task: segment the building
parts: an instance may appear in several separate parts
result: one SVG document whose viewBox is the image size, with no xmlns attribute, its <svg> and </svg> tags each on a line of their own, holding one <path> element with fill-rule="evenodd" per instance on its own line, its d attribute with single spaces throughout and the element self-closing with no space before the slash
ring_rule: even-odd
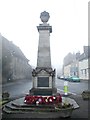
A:
<svg viewBox="0 0 90 120">
<path fill-rule="evenodd" d="M 75 53 L 71 54 L 73 53 L 69 53 L 64 57 L 63 68 L 63 75 L 66 77 L 74 76 L 78 76 L 78 59 L 80 55 L 79 51 L 78 53 L 74 54 Z"/>
<path fill-rule="evenodd" d="M 63 74 L 65 77 L 76 76 L 80 78 L 81 79 L 83 79 L 88 80 L 89 78 L 90 64 L 89 66 L 90 62 L 89 64 L 90 58 L 90 46 L 85 46 L 83 47 L 84 51 L 81 55 L 80 52 L 79 52 L 75 54 L 70 53 L 68 54 L 64 57 L 63 68 Z"/>
<path fill-rule="evenodd" d="M 2 83 L 2 37 L 0 33 L 0 83 Z"/>
<path fill-rule="evenodd" d="M 79 62 L 79 78 L 82 79 L 87 79 L 88 81 L 89 77 L 89 70 L 90 70 L 89 66 L 90 52 L 90 46 L 84 46 L 84 52 L 80 55 Z"/>
<path fill-rule="evenodd" d="M 2 82 L 4 83 L 10 81 L 12 81 L 20 79 L 31 79 L 31 74 L 32 68 L 29 64 L 28 62 L 30 61 L 24 56 L 24 55 L 20 49 L 19 47 L 18 47 L 10 41 L 6 39 L 6 38 L 2 36 Z"/>
</svg>

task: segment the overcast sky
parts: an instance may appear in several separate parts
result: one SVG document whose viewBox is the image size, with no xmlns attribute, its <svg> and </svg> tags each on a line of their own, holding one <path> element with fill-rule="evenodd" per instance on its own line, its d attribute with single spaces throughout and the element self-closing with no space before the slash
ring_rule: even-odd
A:
<svg viewBox="0 0 90 120">
<path fill-rule="evenodd" d="M 52 66 L 55 67 L 59 68 L 63 63 L 63 58 L 70 52 L 75 52 L 75 53 L 79 51 L 83 52 L 83 47 L 84 45 L 88 45 L 88 0 L 0 0 L 0 33 L 9 40 L 11 41 L 18 46 L 19 46 L 25 55 L 30 61 L 30 65 L 36 66 L 37 60 L 37 52 L 38 46 L 39 34 L 37 30 L 37 26 L 42 23 L 40 19 L 40 13 L 44 11 L 44 10 L 50 13 L 50 18 L 48 22 L 52 27 L 52 32 L 50 35 L 51 55 Z"/>
</svg>

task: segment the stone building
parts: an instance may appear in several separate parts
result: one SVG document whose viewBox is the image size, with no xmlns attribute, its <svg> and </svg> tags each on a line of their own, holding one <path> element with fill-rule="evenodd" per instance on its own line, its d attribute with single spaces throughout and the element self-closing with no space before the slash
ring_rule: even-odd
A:
<svg viewBox="0 0 90 120">
<path fill-rule="evenodd" d="M 89 63 L 90 59 L 89 61 L 90 57 L 90 46 L 85 46 L 83 47 L 84 51 L 81 55 L 79 52 L 75 54 L 69 53 L 70 54 L 66 54 L 68 55 L 64 57 L 63 68 L 63 74 L 65 77 L 76 76 L 80 78 L 81 79 L 87 79 L 88 81 L 89 77 L 89 69 L 90 71 Z"/>
<path fill-rule="evenodd" d="M 63 75 L 66 77 L 74 76 L 78 76 L 78 70 L 79 72 L 78 66 L 79 62 L 78 61 L 80 54 L 79 52 L 75 54 L 73 53 L 74 54 L 70 53 L 66 55 L 68 56 L 65 56 L 63 66 Z"/>
<path fill-rule="evenodd" d="M 2 82 L 4 83 L 10 81 L 12 81 L 20 79 L 31 79 L 31 74 L 32 68 L 29 64 L 28 62 L 30 61 L 24 56 L 24 55 L 20 49 L 19 47 L 18 47 L 10 41 L 9 41 L 4 37 L 2 35 Z"/>
<path fill-rule="evenodd" d="M 87 79 L 88 81 L 89 77 L 89 70 L 90 70 L 89 66 L 90 52 L 90 46 L 85 46 L 83 47 L 84 51 L 80 56 L 79 61 L 79 75 L 80 79 Z"/>
</svg>

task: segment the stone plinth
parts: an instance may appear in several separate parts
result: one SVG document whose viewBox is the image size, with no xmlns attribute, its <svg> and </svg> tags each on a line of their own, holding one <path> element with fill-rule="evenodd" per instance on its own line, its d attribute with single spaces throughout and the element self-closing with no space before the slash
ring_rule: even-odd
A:
<svg viewBox="0 0 90 120">
<path fill-rule="evenodd" d="M 33 87 L 30 91 L 30 94 L 39 95 L 51 95 L 56 94 L 57 91 L 55 87 L 55 68 L 53 71 L 52 68 L 43 68 L 39 67 L 41 68 L 37 68 L 33 70 L 32 75 L 33 83 Z"/>
</svg>

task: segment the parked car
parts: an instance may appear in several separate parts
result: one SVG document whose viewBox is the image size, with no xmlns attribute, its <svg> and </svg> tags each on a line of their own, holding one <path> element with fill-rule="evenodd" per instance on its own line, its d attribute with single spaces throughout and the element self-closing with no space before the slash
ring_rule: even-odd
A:
<svg viewBox="0 0 90 120">
<path fill-rule="evenodd" d="M 68 81 L 75 82 L 80 82 L 80 78 L 76 76 L 70 76 L 72 77 L 67 78 Z"/>
<path fill-rule="evenodd" d="M 60 80 L 61 78 L 63 81 L 64 77 L 65 76 L 60 76 Z"/>
</svg>

